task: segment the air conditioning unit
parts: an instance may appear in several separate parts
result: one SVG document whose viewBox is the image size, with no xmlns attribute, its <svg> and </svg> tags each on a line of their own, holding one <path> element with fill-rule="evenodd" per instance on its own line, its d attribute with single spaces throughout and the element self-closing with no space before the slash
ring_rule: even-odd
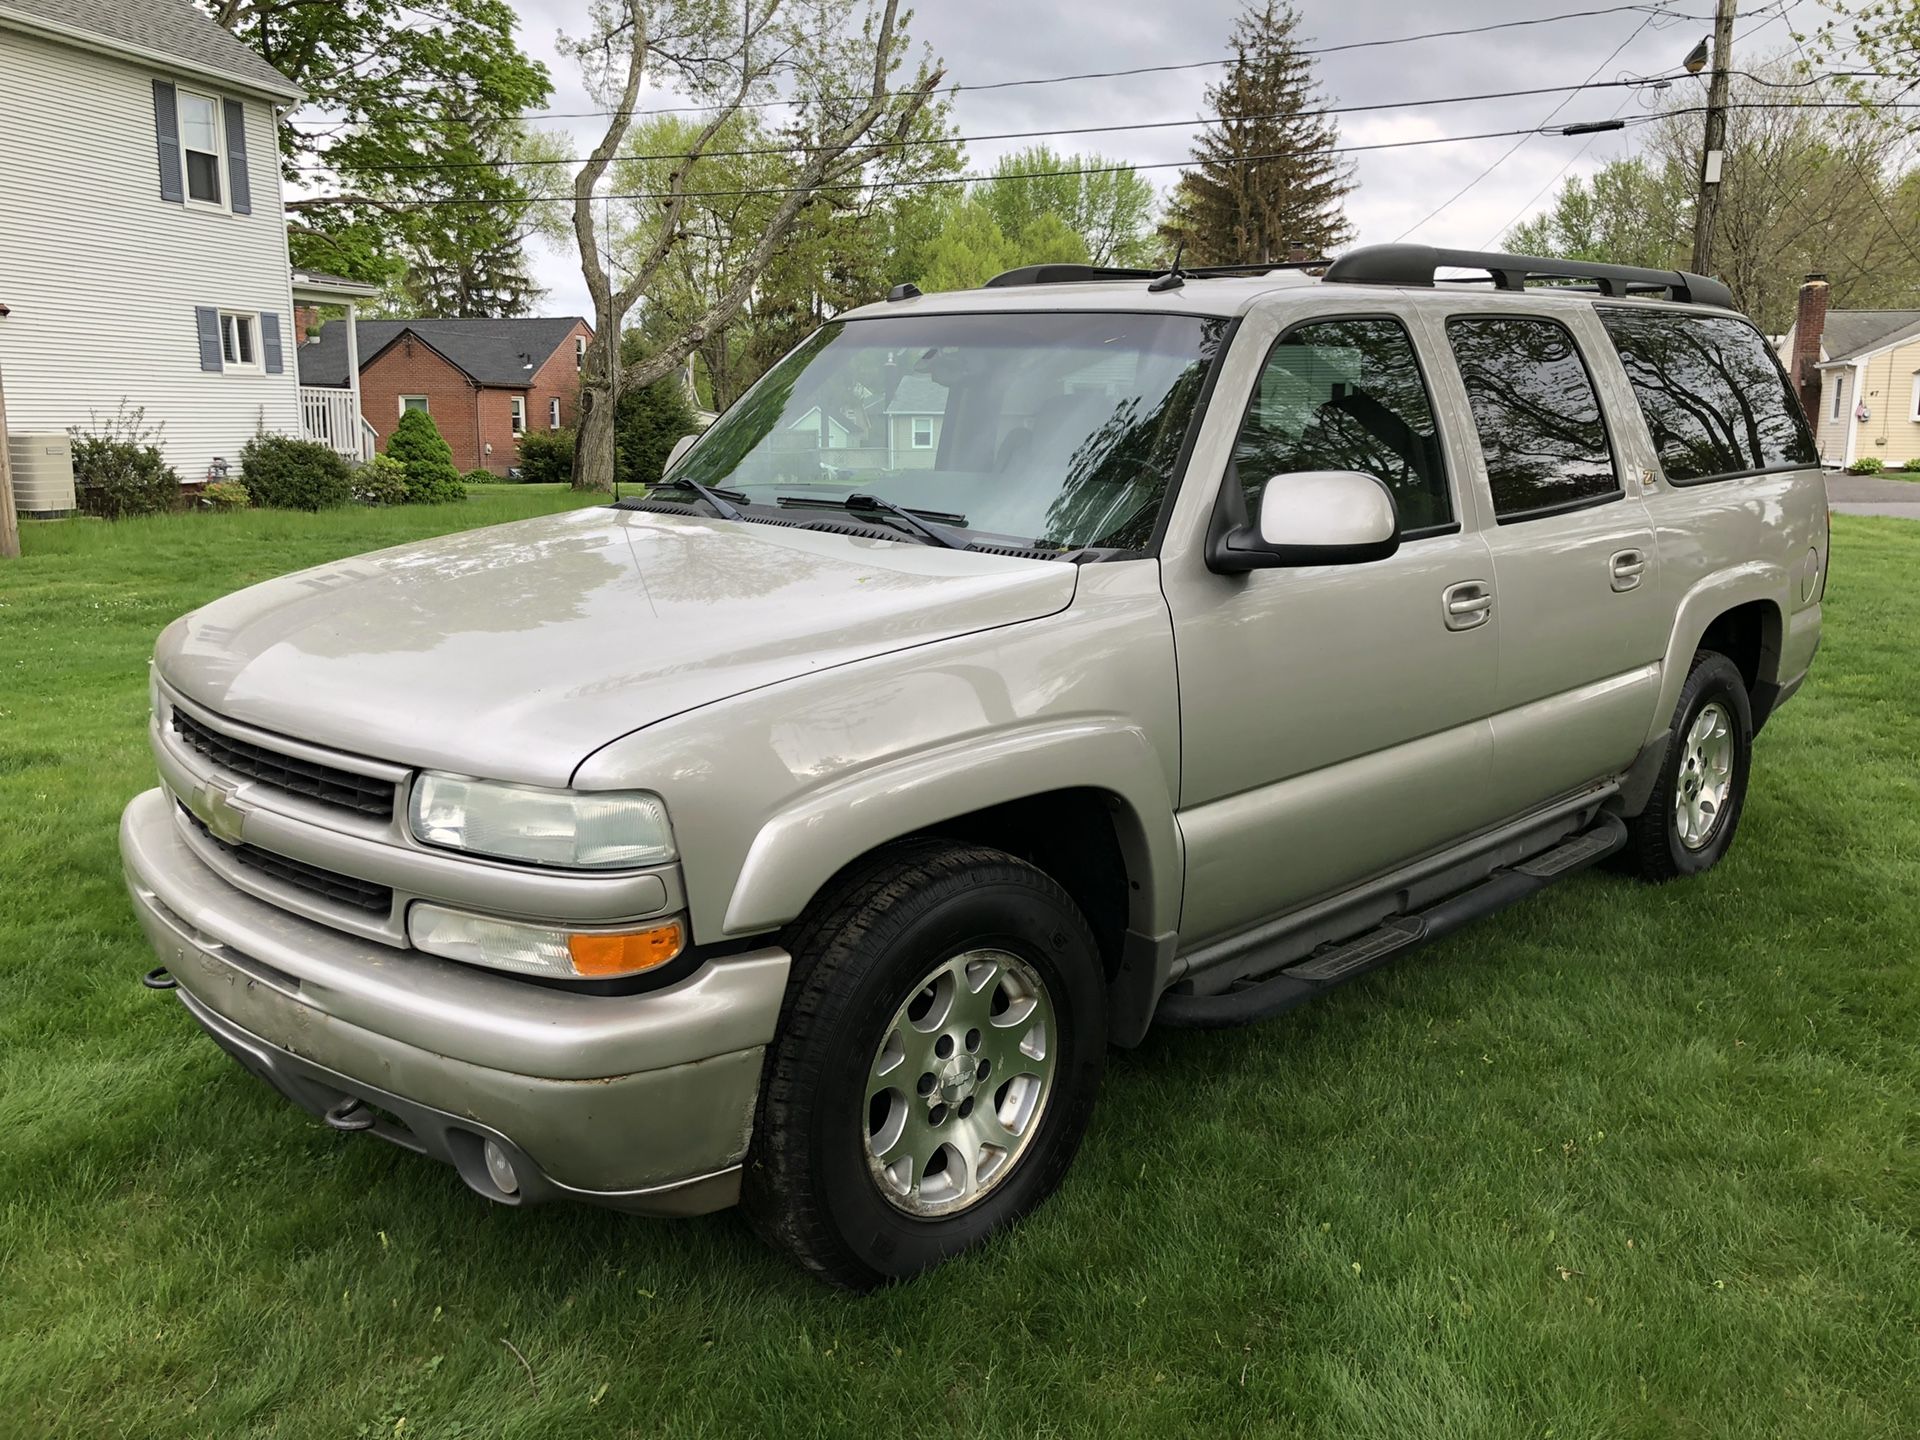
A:
<svg viewBox="0 0 1920 1440">
<path fill-rule="evenodd" d="M 77 507 L 71 440 L 65 432 L 11 433 L 7 441 L 16 508 L 21 518 L 50 519 L 71 515 Z"/>
</svg>

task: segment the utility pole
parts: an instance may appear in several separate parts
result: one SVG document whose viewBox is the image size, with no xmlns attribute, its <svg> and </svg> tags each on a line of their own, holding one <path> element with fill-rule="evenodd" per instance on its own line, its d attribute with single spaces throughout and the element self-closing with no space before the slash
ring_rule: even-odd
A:
<svg viewBox="0 0 1920 1440">
<path fill-rule="evenodd" d="M 1705 124 L 1705 137 L 1696 202 L 1691 269 L 1697 274 L 1711 274 L 1714 233 L 1723 169 L 1731 54 L 1737 0 L 1718 0 L 1712 51 L 1712 67 Z"/>
</svg>

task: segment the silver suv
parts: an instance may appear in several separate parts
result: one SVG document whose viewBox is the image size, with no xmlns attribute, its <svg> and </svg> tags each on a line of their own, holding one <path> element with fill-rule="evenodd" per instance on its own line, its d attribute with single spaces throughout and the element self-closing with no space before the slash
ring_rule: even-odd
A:
<svg viewBox="0 0 1920 1440">
<path fill-rule="evenodd" d="M 1108 1044 L 1135 1045 L 1152 1024 L 1231 1027 L 1271 1016 L 1601 859 L 1658 882 L 1715 865 L 1738 828 L 1755 733 L 1803 681 L 1818 644 L 1827 547 L 1825 497 L 1806 423 L 1772 352 L 1718 283 L 1694 275 L 1392 245 L 1309 266 L 1144 274 L 1052 266 L 1005 274 L 980 291 L 923 297 L 911 286 L 827 326 L 780 363 L 638 499 L 376 553 L 253 586 L 174 623 L 156 647 L 151 738 L 163 783 L 126 809 L 121 842 L 135 905 L 163 965 L 148 976 L 245 1067 L 336 1129 L 371 1133 L 452 1164 L 471 1188 L 504 1205 L 572 1198 L 662 1216 L 744 1204 L 761 1234 L 826 1280 L 861 1289 L 935 1265 L 1033 1209 L 1060 1181 L 1089 1122 Z"/>
</svg>

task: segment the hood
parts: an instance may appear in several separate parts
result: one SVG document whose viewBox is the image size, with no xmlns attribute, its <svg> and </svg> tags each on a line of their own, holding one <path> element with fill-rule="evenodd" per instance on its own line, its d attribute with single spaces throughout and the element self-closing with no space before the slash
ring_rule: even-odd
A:
<svg viewBox="0 0 1920 1440">
<path fill-rule="evenodd" d="M 220 715 L 350 753 L 528 783 L 563 786 L 586 755 L 626 733 L 723 698 L 825 668 L 1057 612 L 1072 601 L 1077 566 L 760 524 L 716 521 L 595 507 L 377 552 L 269 581 L 209 604 L 169 628 L 155 653 L 161 675 L 178 693 Z"/>
</svg>

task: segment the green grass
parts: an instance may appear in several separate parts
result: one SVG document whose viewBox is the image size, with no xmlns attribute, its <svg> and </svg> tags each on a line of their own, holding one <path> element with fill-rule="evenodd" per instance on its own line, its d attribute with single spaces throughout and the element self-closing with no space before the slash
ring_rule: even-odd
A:
<svg viewBox="0 0 1920 1440">
<path fill-rule="evenodd" d="M 1088 1144 L 1062 1192 L 1015 1235 L 918 1283 L 860 1301 L 817 1287 L 759 1248 L 734 1216 L 668 1224 L 561 1206 L 516 1213 L 472 1197 L 449 1170 L 303 1117 L 224 1059 L 173 1002 L 136 985 L 151 962 L 119 888 L 116 813 L 153 775 L 144 747 L 145 654 L 163 623 L 199 602 L 275 572 L 434 531 L 574 504 L 572 495 L 509 488 L 446 510 L 231 516 L 29 527 L 24 561 L 0 563 L 0 1328 L 0 1432 L 10 1436 L 417 1436 L 1269 1434 L 1336 1437 L 1905 1436 L 1920 1434 L 1920 1126 L 1920 665 L 1920 527 L 1839 518 L 1826 645 L 1809 688 L 1763 735 L 1740 844 L 1711 877 L 1658 890 L 1588 875 L 1279 1022 L 1231 1034 L 1162 1033 L 1114 1061 Z"/>
</svg>

